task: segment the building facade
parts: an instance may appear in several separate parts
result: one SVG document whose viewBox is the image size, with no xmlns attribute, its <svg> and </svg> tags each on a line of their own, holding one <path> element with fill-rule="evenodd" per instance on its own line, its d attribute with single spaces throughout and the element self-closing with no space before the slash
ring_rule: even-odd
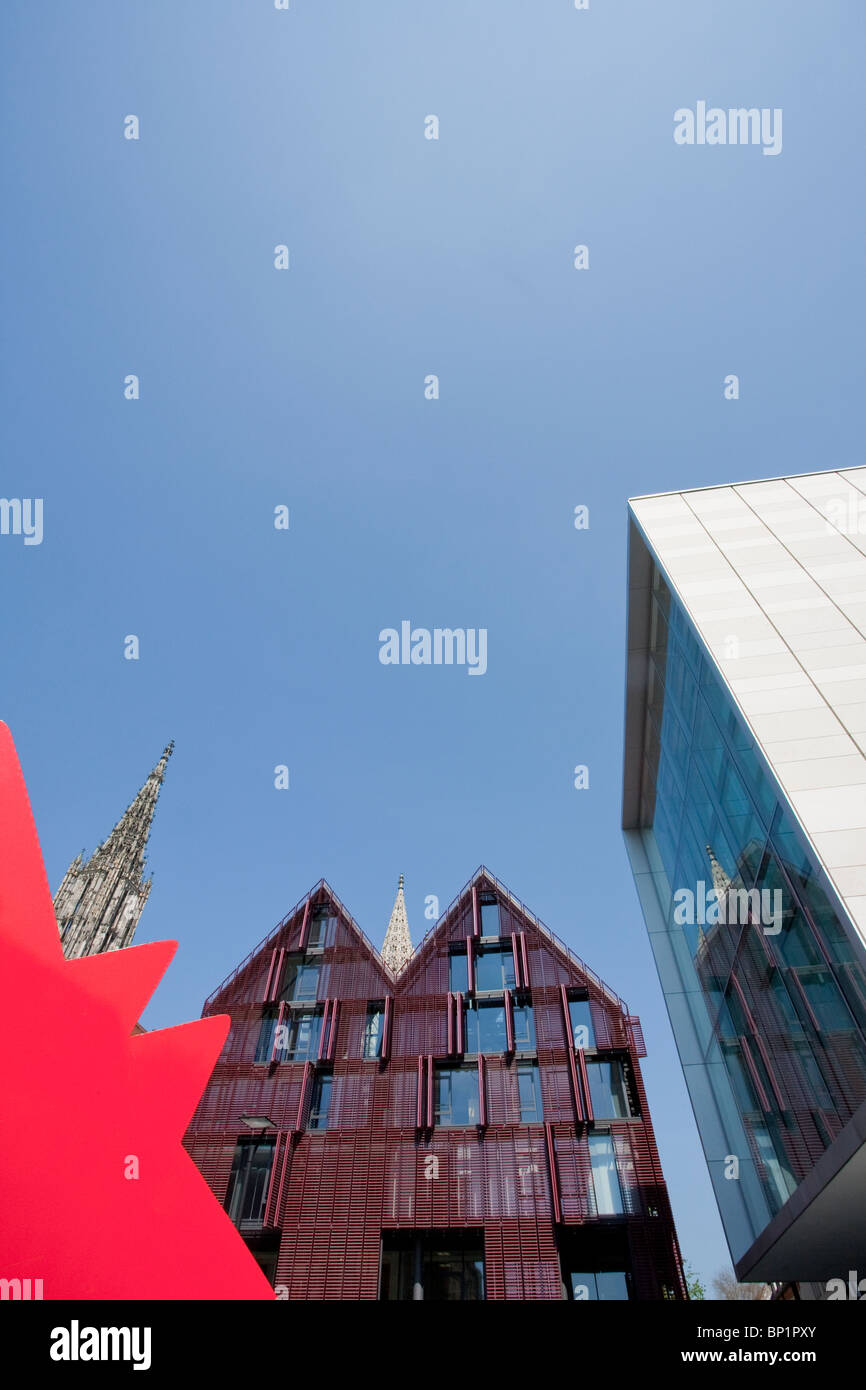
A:
<svg viewBox="0 0 866 1390">
<path fill-rule="evenodd" d="M 732 1258 L 740 1280 L 825 1282 L 866 1268 L 866 869 L 866 468 L 633 499 L 629 505 L 629 597 L 623 828 L 659 974 Z"/>
<path fill-rule="evenodd" d="M 146 849 L 158 797 L 173 746 L 170 742 L 135 798 L 108 837 L 86 861 L 82 853 L 70 864 L 54 898 L 54 907 L 65 958 L 70 959 L 131 946 L 140 916 L 150 892 L 152 881 L 144 878 Z"/>
<path fill-rule="evenodd" d="M 686 1298 L 682 1264 L 640 1073 L 641 1030 L 622 1002 L 487 871 L 481 868 L 416 950 L 411 952 L 401 886 L 381 955 L 369 942 L 323 880 L 205 1003 L 203 1014 L 228 1012 L 233 1020 L 227 1043 L 185 1137 L 184 1144 L 284 1299 L 589 1300 Z M 385 963 L 403 955 L 399 970 Z"/>
</svg>

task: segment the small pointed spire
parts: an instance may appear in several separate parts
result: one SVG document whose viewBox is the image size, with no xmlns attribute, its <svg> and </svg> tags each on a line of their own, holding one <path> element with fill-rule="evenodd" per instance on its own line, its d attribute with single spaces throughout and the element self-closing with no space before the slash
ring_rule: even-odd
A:
<svg viewBox="0 0 866 1390">
<path fill-rule="evenodd" d="M 401 873 L 397 893 L 381 953 L 384 962 L 396 975 L 402 970 L 413 954 L 413 949 L 404 898 L 404 877 Z"/>
</svg>

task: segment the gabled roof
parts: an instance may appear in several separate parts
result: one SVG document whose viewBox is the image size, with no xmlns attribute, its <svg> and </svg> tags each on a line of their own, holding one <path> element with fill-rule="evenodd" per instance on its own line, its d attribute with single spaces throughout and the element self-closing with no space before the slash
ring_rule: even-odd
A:
<svg viewBox="0 0 866 1390">
<path fill-rule="evenodd" d="M 487 868 L 482 864 L 422 940 L 400 978 L 400 989 L 407 987 L 448 926 L 451 918 L 471 899 L 473 887 L 478 891 L 489 890 L 506 902 L 531 930 L 539 934 L 554 953 L 570 968 L 575 969 L 588 979 L 614 1008 L 628 1015 L 627 1005 L 603 980 L 554 933 Z"/>
<path fill-rule="evenodd" d="M 419 970 L 437 947 L 453 916 L 471 900 L 473 890 L 494 892 L 524 921 L 530 930 L 538 933 L 552 951 L 568 968 L 575 969 L 619 1012 L 630 1017 L 627 1005 L 603 980 L 558 937 L 551 931 L 482 864 L 422 940 L 404 967 L 395 973 L 359 927 L 325 879 L 320 879 L 314 886 L 205 1001 L 203 1012 L 211 1012 L 232 985 L 238 983 L 263 952 L 276 946 L 286 930 L 294 925 L 308 903 L 318 905 L 324 901 L 329 902 L 345 924 L 356 936 L 365 954 L 381 975 L 388 991 L 396 996 L 408 991 Z"/>
<path fill-rule="evenodd" d="M 385 964 L 380 953 L 363 932 L 326 880 L 321 877 L 317 882 L 276 926 L 219 985 L 206 1000 L 203 1006 L 203 1012 L 211 1012 L 232 985 L 240 984 L 242 978 L 264 952 L 275 947 L 284 933 L 294 925 L 307 906 L 319 906 L 326 902 L 330 904 L 349 931 L 355 935 L 364 953 L 383 977 L 383 981 L 389 990 L 394 991 L 395 973 Z"/>
</svg>

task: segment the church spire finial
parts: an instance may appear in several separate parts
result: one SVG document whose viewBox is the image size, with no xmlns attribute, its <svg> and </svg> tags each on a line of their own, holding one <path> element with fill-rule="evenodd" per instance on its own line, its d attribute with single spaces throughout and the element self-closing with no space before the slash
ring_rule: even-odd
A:
<svg viewBox="0 0 866 1390">
<path fill-rule="evenodd" d="M 402 970 L 413 954 L 413 949 L 404 898 L 404 876 L 400 873 L 398 890 L 381 953 L 384 962 L 396 975 Z"/>
</svg>

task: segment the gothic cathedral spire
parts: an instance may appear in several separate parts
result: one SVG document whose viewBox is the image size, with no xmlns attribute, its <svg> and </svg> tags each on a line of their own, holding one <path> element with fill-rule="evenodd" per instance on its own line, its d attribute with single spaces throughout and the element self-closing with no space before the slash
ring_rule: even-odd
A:
<svg viewBox="0 0 866 1390">
<path fill-rule="evenodd" d="M 69 959 L 130 946 L 153 880 L 144 880 L 146 846 L 159 792 L 174 745 L 170 742 L 134 800 L 106 839 L 86 862 L 80 854 L 70 865 L 54 898 L 54 907 L 65 957 Z"/>
<path fill-rule="evenodd" d="M 401 873 L 396 898 L 386 933 L 381 955 L 386 965 L 396 974 L 401 971 L 413 954 L 413 950 L 406 910 L 403 887 L 404 879 Z"/>
</svg>

